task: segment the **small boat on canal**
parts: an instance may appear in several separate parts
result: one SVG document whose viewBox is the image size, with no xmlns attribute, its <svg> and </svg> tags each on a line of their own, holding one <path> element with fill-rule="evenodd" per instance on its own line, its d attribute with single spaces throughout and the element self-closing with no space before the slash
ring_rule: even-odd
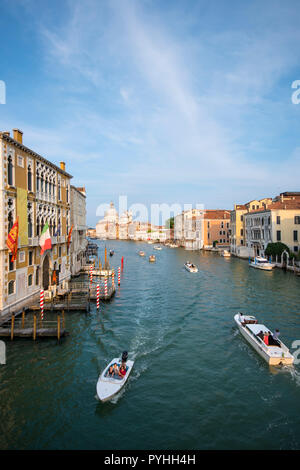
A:
<svg viewBox="0 0 300 470">
<path fill-rule="evenodd" d="M 269 365 L 291 365 L 294 361 L 294 357 L 286 346 L 278 339 L 274 339 L 271 331 L 271 334 L 272 344 L 267 345 L 263 340 L 263 334 L 270 331 L 265 325 L 258 323 L 256 317 L 239 313 L 234 316 L 234 319 L 242 335 L 246 340 L 258 353 Z"/>
<path fill-rule="evenodd" d="M 114 250 L 110 250 L 110 254 L 109 252 L 110 256 L 112 256 L 114 255 Z"/>
<path fill-rule="evenodd" d="M 143 251 L 139 251 L 139 256 L 140 256 L 144 257 L 145 256 L 145 252 Z"/>
<path fill-rule="evenodd" d="M 126 382 L 133 367 L 134 361 L 128 360 L 127 361 L 128 353 L 124 351 L 121 358 L 115 358 L 111 360 L 99 377 L 96 387 L 97 393 L 98 398 L 103 402 L 104 402 L 110 399 L 114 396 L 122 389 Z M 125 373 L 123 376 L 121 373 L 121 366 L 124 365 L 124 369 Z"/>
<path fill-rule="evenodd" d="M 192 263 L 188 262 L 187 261 L 184 265 L 187 270 L 192 273 L 194 273 L 198 272 L 198 270 L 197 266 Z"/>
<path fill-rule="evenodd" d="M 254 261 L 250 261 L 249 263 L 250 267 L 252 267 L 258 269 L 270 271 L 275 267 L 275 265 L 274 263 L 270 263 L 266 258 L 259 256 L 258 256 L 254 258 Z"/>
<path fill-rule="evenodd" d="M 162 247 L 160 246 L 154 246 L 153 248 L 156 250 L 162 250 Z"/>
<path fill-rule="evenodd" d="M 169 247 L 172 248 L 177 248 L 177 245 L 175 244 L 170 244 Z"/>
<path fill-rule="evenodd" d="M 156 259 L 155 255 L 150 255 L 149 258 L 149 262 L 155 262 L 156 260 Z"/>
<path fill-rule="evenodd" d="M 220 254 L 222 256 L 226 258 L 227 258 L 231 257 L 231 253 L 227 250 L 223 250 Z"/>
</svg>

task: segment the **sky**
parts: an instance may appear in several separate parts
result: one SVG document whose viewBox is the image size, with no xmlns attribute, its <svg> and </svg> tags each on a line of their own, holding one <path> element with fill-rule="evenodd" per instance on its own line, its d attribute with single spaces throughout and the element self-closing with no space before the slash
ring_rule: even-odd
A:
<svg viewBox="0 0 300 470">
<path fill-rule="evenodd" d="M 201 204 L 210 209 L 232 209 L 234 203 L 242 204 L 252 199 L 275 196 L 284 191 L 299 191 L 300 135 L 300 105 L 293 99 L 293 82 L 300 79 L 300 50 L 299 1 L 211 0 L 101 0 L 70 1 L 0 0 L 0 79 L 6 86 L 6 104 L 0 104 L 0 130 L 22 129 L 24 144 L 54 163 L 66 161 L 66 170 L 73 175 L 72 185 L 87 187 L 87 224 L 94 227 L 100 216 L 99 206 L 113 201 L 118 208 L 119 196 L 127 196 L 128 204 L 145 204 L 149 209 L 151 204 Z"/>
</svg>

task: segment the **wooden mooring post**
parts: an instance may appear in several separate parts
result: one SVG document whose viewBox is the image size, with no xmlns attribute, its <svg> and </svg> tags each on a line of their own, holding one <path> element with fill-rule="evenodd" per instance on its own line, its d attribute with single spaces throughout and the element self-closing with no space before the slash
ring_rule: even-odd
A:
<svg viewBox="0 0 300 470">
<path fill-rule="evenodd" d="M 16 316 L 12 315 L 11 320 L 11 340 L 13 340 L 14 336 L 14 325 L 15 317 Z"/>
<path fill-rule="evenodd" d="M 33 317 L 33 340 L 36 340 L 36 336 L 37 324 L 37 318 L 35 314 Z"/>
<path fill-rule="evenodd" d="M 58 315 L 57 318 L 57 338 L 59 341 L 60 337 L 60 315 Z"/>
<path fill-rule="evenodd" d="M 25 325 L 25 311 L 23 308 L 22 315 L 22 329 L 24 329 Z"/>
</svg>

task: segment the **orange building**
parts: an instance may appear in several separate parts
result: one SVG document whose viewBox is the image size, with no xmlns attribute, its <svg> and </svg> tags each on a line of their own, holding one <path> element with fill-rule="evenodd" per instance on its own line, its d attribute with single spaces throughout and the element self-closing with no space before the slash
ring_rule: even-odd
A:
<svg viewBox="0 0 300 470">
<path fill-rule="evenodd" d="M 203 248 L 212 247 L 214 244 L 214 241 L 217 246 L 229 246 L 230 243 L 229 238 L 230 212 L 229 210 L 204 210 L 203 236 Z"/>
</svg>

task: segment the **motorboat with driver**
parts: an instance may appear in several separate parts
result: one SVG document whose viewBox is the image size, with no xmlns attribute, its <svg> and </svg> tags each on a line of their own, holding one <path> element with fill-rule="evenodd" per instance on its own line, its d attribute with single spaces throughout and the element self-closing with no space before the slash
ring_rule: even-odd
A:
<svg viewBox="0 0 300 470">
<path fill-rule="evenodd" d="M 194 273 L 198 272 L 198 270 L 197 266 L 192 263 L 188 261 L 184 264 L 185 267 L 189 272 Z"/>
<path fill-rule="evenodd" d="M 128 379 L 131 371 L 135 361 L 128 360 L 128 355 L 127 351 L 124 351 L 121 357 L 112 359 L 100 375 L 96 386 L 97 394 L 98 398 L 103 402 L 107 401 L 117 394 L 123 387 Z"/>
</svg>

